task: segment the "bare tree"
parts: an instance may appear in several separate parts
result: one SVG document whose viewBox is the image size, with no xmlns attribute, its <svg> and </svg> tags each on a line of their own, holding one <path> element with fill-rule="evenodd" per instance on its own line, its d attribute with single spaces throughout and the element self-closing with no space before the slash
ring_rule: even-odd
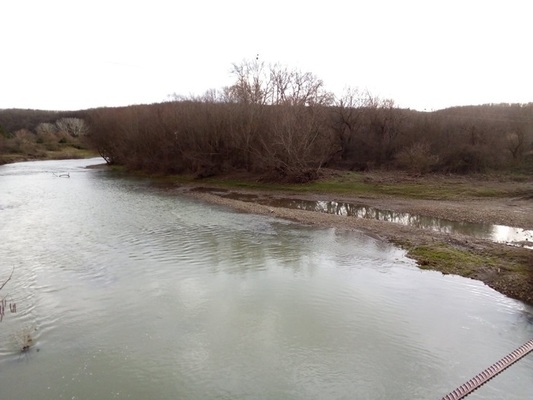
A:
<svg viewBox="0 0 533 400">
<path fill-rule="evenodd" d="M 60 131 L 67 133 L 75 137 L 87 135 L 88 131 L 88 126 L 83 119 L 79 118 L 63 118 L 57 121 L 56 120 L 56 125 Z"/>
<path fill-rule="evenodd" d="M 245 155 L 245 165 L 249 168 L 263 169 L 275 176 L 294 181 L 302 181 L 316 178 L 318 170 L 332 153 L 333 143 L 331 132 L 327 119 L 325 108 L 333 102 L 334 96 L 324 88 L 324 82 L 311 73 L 288 69 L 277 64 L 268 66 L 256 59 L 232 65 L 236 83 L 225 89 L 226 97 L 229 101 L 238 105 L 239 117 L 234 121 L 236 125 L 232 135 L 235 143 L 241 154 Z"/>
<path fill-rule="evenodd" d="M 336 99 L 333 109 L 333 119 L 332 123 L 336 136 L 338 150 L 336 154 L 340 159 L 341 165 L 349 165 L 353 167 L 358 164 L 364 164 L 364 160 L 357 160 L 358 153 L 365 152 L 364 148 L 367 144 L 363 135 L 364 129 L 368 114 L 368 109 L 372 106 L 373 99 L 368 91 L 360 91 L 359 89 L 348 87 L 340 98 Z"/>
<path fill-rule="evenodd" d="M 264 63 L 256 59 L 252 61 L 244 61 L 239 64 L 233 64 L 231 73 L 235 78 L 234 84 L 224 89 L 226 100 L 233 102 L 247 104 L 254 104 L 263 105 L 271 103 L 272 87 L 272 83 L 270 79 L 267 67 Z"/>
<path fill-rule="evenodd" d="M 304 182 L 316 179 L 320 169 L 331 156 L 335 149 L 333 133 L 327 122 L 327 108 L 320 106 L 275 106 L 272 120 L 270 122 L 270 130 L 267 143 L 263 143 L 263 150 L 262 154 L 265 165 L 270 172 L 276 174 L 272 177 L 294 182 Z"/>
<path fill-rule="evenodd" d="M 292 70 L 275 65 L 271 67 L 270 78 L 273 91 L 272 103 L 296 106 L 327 106 L 332 104 L 334 99 L 333 94 L 325 89 L 324 82 L 313 74 L 309 72 L 301 72 L 296 70 Z"/>
<path fill-rule="evenodd" d="M 37 134 L 46 135 L 54 134 L 58 131 L 58 127 L 56 124 L 50 123 L 40 123 L 36 128 L 36 132 Z"/>
<path fill-rule="evenodd" d="M 291 70 L 278 64 L 268 65 L 256 59 L 252 61 L 244 61 L 240 64 L 233 64 L 232 73 L 235 78 L 235 83 L 225 89 L 226 98 L 230 101 L 244 104 L 277 105 L 307 106 L 314 105 L 332 105 L 334 98 L 333 94 L 325 89 L 324 82 L 313 74 L 309 72 L 303 72 L 296 70 Z"/>
<path fill-rule="evenodd" d="M 517 128 L 507 133 L 506 137 L 505 135 L 507 149 L 511 154 L 513 161 L 516 162 L 521 160 L 525 151 L 526 147 L 526 138 L 525 133 L 523 129 Z"/>
<path fill-rule="evenodd" d="M 374 98 L 370 100 L 371 109 L 370 116 L 370 123 L 369 127 L 375 141 L 374 160 L 377 166 L 389 163 L 393 160 L 395 151 L 397 150 L 397 140 L 402 133 L 405 122 L 404 112 L 396 106 L 393 100 L 389 99 L 382 100 L 378 98 Z"/>
<path fill-rule="evenodd" d="M 424 141 L 414 143 L 410 146 L 404 148 L 397 154 L 396 158 L 398 166 L 408 170 L 412 173 L 420 175 L 427 173 L 439 162 L 439 156 L 432 154 L 430 144 Z"/>
</svg>

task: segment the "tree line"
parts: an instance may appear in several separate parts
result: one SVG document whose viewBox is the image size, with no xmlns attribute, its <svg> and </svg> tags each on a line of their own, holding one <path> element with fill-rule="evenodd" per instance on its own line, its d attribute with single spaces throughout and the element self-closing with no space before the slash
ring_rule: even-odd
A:
<svg viewBox="0 0 533 400">
<path fill-rule="evenodd" d="M 533 104 L 503 104 L 453 108 L 432 112 L 421 112 L 397 107 L 392 100 L 378 98 L 365 91 L 347 89 L 342 96 L 335 96 L 325 88 L 323 81 L 313 74 L 253 60 L 233 65 L 233 84 L 219 90 L 211 90 L 198 97 L 185 97 L 174 95 L 171 101 L 156 104 L 86 110 L 77 114 L 87 123 L 89 143 L 111 164 L 122 165 L 130 169 L 164 173 L 190 173 L 200 177 L 212 176 L 234 170 L 245 170 L 272 180 L 303 182 L 315 179 L 323 167 L 353 170 L 388 169 L 405 169 L 417 174 L 430 172 L 445 173 L 474 173 L 492 170 L 510 170 L 533 171 Z"/>
<path fill-rule="evenodd" d="M 438 172 L 449 173 L 470 173 L 498 169 L 533 168 L 533 104 L 497 105 L 455 108 L 429 113 L 397 108 L 393 101 L 376 98 L 366 92 L 347 90 L 339 99 L 326 90 L 322 81 L 312 74 L 252 61 L 233 66 L 234 84 L 221 90 L 212 90 L 196 98 L 175 97 L 174 101 L 149 105 L 94 110 L 89 116 L 92 142 L 106 160 L 135 169 L 168 173 L 192 173 L 202 177 L 239 169 L 264 175 L 273 179 L 299 182 L 315 179 L 321 167 L 361 170 L 380 168 L 409 170 L 414 173 Z"/>
</svg>

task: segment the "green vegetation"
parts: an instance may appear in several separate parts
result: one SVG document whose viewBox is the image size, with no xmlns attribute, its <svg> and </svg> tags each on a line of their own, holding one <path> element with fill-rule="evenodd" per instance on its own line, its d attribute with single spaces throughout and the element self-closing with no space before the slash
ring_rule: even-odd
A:
<svg viewBox="0 0 533 400">
<path fill-rule="evenodd" d="M 531 195 L 531 188 L 532 176 L 504 174 L 496 177 L 491 175 L 449 176 L 434 174 L 414 177 L 402 172 L 350 172 L 336 171 L 331 174 L 325 173 L 318 179 L 310 183 L 297 184 L 265 182 L 252 177 L 214 177 L 202 179 L 202 183 L 212 186 L 267 191 L 279 191 L 297 193 L 322 193 L 330 195 L 336 194 L 357 197 L 379 197 L 388 196 L 400 198 L 429 199 L 449 200 L 470 198 L 507 197 L 522 197 Z M 189 182 L 193 180 L 193 176 L 174 178 L 183 182 Z M 504 184 L 513 181 L 512 185 Z"/>
<path fill-rule="evenodd" d="M 493 288 L 511 297 L 519 299 L 533 305 L 533 256 L 532 251 L 524 248 L 505 246 L 493 246 L 481 248 L 467 247 L 454 243 L 433 242 L 422 245 L 413 246 L 406 243 L 397 243 L 408 249 L 408 255 L 417 261 L 420 268 L 440 271 L 445 274 L 455 274 L 481 280 Z"/>
<path fill-rule="evenodd" d="M 469 278 L 481 269 L 494 267 L 497 263 L 497 259 L 490 255 L 481 255 L 472 253 L 470 249 L 466 250 L 456 248 L 444 243 L 434 243 L 415 247 L 409 250 L 409 255 L 418 261 L 420 268 L 425 269 L 437 269 L 444 273 L 461 275 Z"/>
</svg>

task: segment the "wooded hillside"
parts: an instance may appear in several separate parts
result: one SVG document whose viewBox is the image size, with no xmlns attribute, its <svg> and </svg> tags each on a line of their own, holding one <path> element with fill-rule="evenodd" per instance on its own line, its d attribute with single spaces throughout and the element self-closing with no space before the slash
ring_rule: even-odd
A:
<svg viewBox="0 0 533 400">
<path fill-rule="evenodd" d="M 356 90 L 348 90 L 339 98 L 326 90 L 322 81 L 314 75 L 257 62 L 245 62 L 234 66 L 234 84 L 221 90 L 211 90 L 203 96 L 190 98 L 175 97 L 174 101 L 156 104 L 114 108 L 101 108 L 77 112 L 74 116 L 86 122 L 89 142 L 109 163 L 123 165 L 131 169 L 165 173 L 192 173 L 200 177 L 211 176 L 233 170 L 245 170 L 275 180 L 301 182 L 315 179 L 321 167 L 356 170 L 383 169 L 405 169 L 417 174 L 432 172 L 465 174 L 497 170 L 533 172 L 533 104 L 494 104 L 479 106 L 457 107 L 431 112 L 420 112 L 396 107 L 392 100 L 384 100 Z M 23 110 L 0 110 L 0 141 L 0 153 L 6 149 L 6 138 L 21 130 L 38 136 L 48 124 L 66 118 L 63 114 Z"/>
</svg>

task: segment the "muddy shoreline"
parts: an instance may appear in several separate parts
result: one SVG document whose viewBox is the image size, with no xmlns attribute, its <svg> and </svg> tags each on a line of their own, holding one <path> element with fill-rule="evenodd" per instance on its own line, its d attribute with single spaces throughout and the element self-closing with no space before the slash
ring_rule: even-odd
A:
<svg viewBox="0 0 533 400">
<path fill-rule="evenodd" d="M 197 199 L 211 203 L 226 206 L 242 212 L 271 215 L 305 224 L 363 231 L 373 237 L 393 243 L 407 250 L 409 257 L 416 260 L 420 268 L 436 270 L 446 274 L 455 274 L 479 280 L 503 294 L 533 305 L 533 250 L 501 244 L 464 235 L 438 232 L 378 220 L 348 217 L 331 214 L 288 208 L 263 205 L 252 201 L 243 201 L 221 196 L 195 185 L 185 185 L 178 190 Z M 399 212 L 404 212 L 456 221 L 505 225 L 528 229 L 533 229 L 533 203 L 531 199 L 515 198 L 444 200 L 434 200 L 402 199 L 391 197 L 359 197 L 310 193 L 300 194 L 269 191 L 268 196 L 287 197 L 304 200 L 331 200 L 362 204 L 373 207 Z M 231 188 L 231 192 L 247 195 L 265 195 L 261 191 Z"/>
</svg>

